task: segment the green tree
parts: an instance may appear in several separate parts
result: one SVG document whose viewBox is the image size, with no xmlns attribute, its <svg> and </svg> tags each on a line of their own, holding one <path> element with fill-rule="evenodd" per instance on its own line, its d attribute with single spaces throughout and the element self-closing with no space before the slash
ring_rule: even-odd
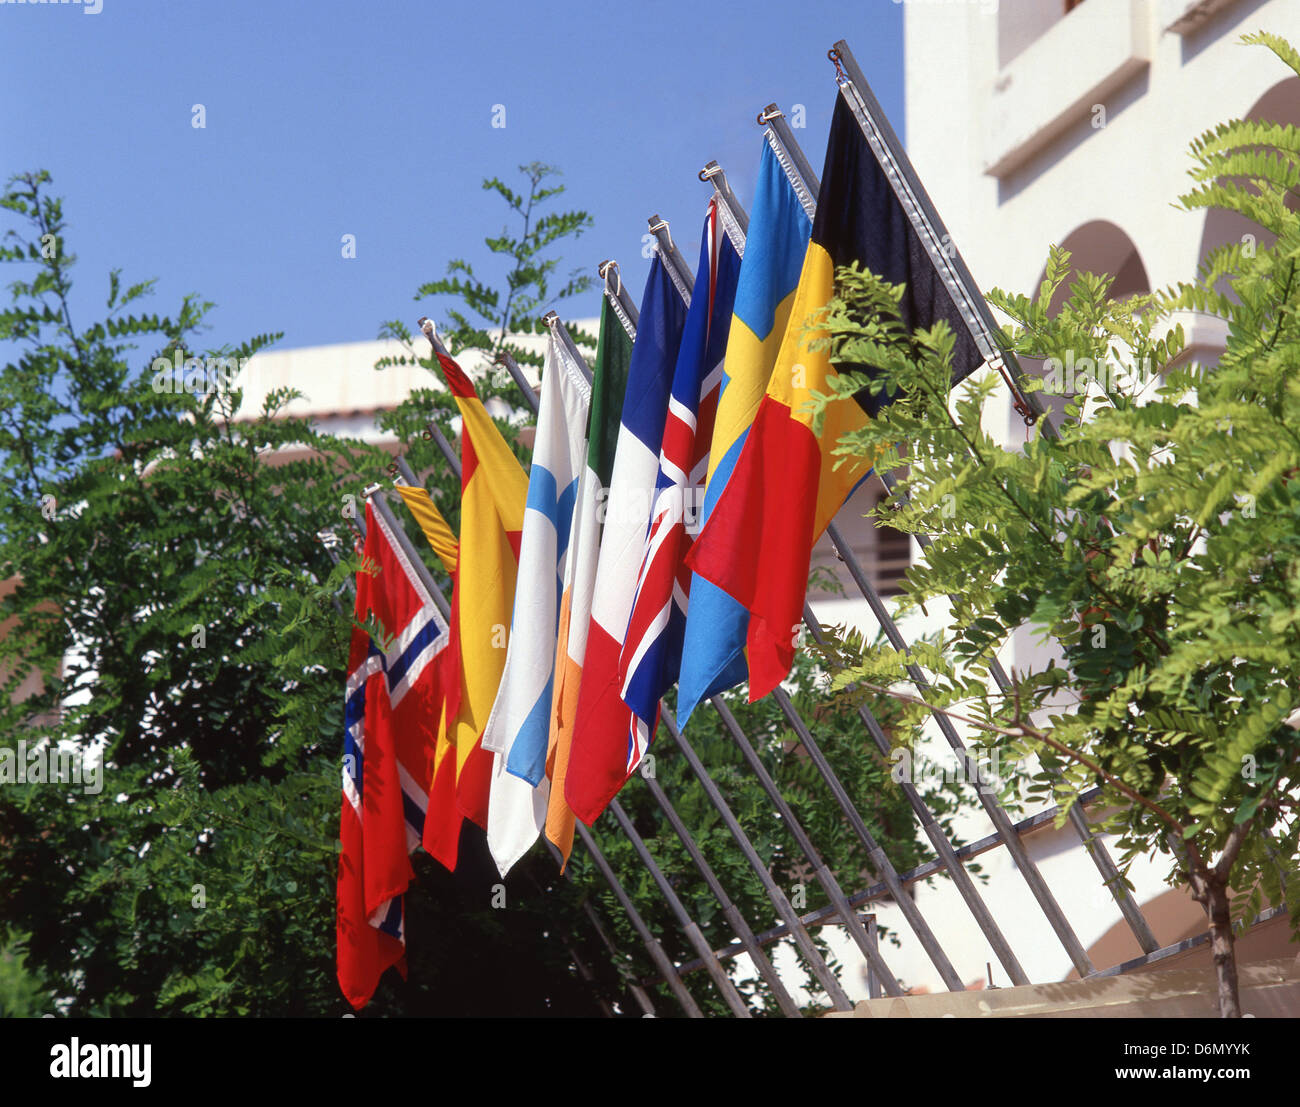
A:
<svg viewBox="0 0 1300 1107">
<path fill-rule="evenodd" d="M 356 559 L 335 566 L 315 536 L 323 528 L 345 529 L 387 457 L 376 448 L 326 435 L 282 411 L 292 394 L 282 390 L 236 420 L 242 394 L 208 358 L 247 358 L 274 339 L 266 335 L 232 349 L 204 350 L 197 341 L 206 305 L 188 297 L 172 317 L 142 311 L 149 283 L 126 286 L 112 273 L 103 317 L 77 327 L 70 306 L 74 258 L 66 248 L 63 208 L 41 172 L 14 178 L 0 202 L 13 219 L 0 255 L 14 274 L 12 304 L 0 311 L 0 339 L 10 352 L 0 374 L 0 676 L 0 860 L 0 930 L 30 935 L 26 959 L 11 941 L 0 974 L 14 1005 L 76 1015 L 339 1015 L 348 1010 L 333 976 L 342 702 L 352 612 L 340 593 Z M 567 958 L 544 940 L 540 902 L 479 928 L 488 899 L 482 865 L 444 882 L 421 861 L 422 876 L 437 895 L 412 894 L 411 983 L 386 979 L 372 1008 L 377 1013 L 448 1013 L 457 996 L 479 1011 L 593 1013 L 594 999 L 568 982 Z M 14 778 L 13 766 L 58 746 L 101 768 L 100 784 Z M 182 366 L 182 387 L 153 364 L 156 357 Z"/>
<path fill-rule="evenodd" d="M 1296 730 L 1300 647 L 1300 390 L 1297 384 L 1300 220 L 1289 205 L 1300 182 L 1300 129 L 1235 119 L 1192 143 L 1194 188 L 1181 199 L 1188 211 L 1220 206 L 1257 222 L 1272 245 L 1230 244 L 1211 252 L 1196 282 L 1119 302 L 1107 298 L 1111 278 L 1080 273 L 1057 313 L 1049 305 L 1070 272 L 1069 254 L 1054 248 L 1036 298 L 994 292 L 989 299 L 1013 320 L 1003 338 L 1019 355 L 1055 359 L 1044 387 L 1073 392 L 1058 435 L 1041 433 L 1021 449 L 1003 449 L 984 431 L 984 410 L 998 388 L 996 378 L 968 382 L 950 398 L 952 336 L 944 326 L 909 334 L 898 320 L 901 289 L 853 268 L 838 273 L 838 296 L 826 313 L 833 356 L 844 371 L 834 394 L 893 386 L 902 396 L 840 447 L 897 473 L 907 497 L 878 510 L 894 527 L 934 536 L 922 562 L 907 573 L 906 604 L 954 596 L 950 628 L 939 642 L 919 645 L 909 657 L 877 647 L 843 670 L 838 681 L 880 691 L 897 687 L 908 659 L 936 675 L 931 701 L 962 716 L 1025 771 L 1008 785 L 1010 798 L 1054 797 L 1065 813 L 1084 789 L 1098 784 L 1115 813 L 1097 824 L 1118 835 L 1122 866 L 1155 850 L 1169 859 L 1169 880 L 1185 884 L 1207 912 L 1223 1016 L 1239 1015 L 1232 926 L 1283 900 L 1300 852 L 1300 737 Z M 990 690 L 986 658 L 1021 626 L 1033 628 L 1059 643 L 1059 657 L 1015 674 L 1009 695 Z M 1229 325 L 1226 349 L 1215 367 L 1191 363 L 1172 312 L 1188 309 L 1217 315 Z M 1264 44 L 1300 74 L 1300 56 L 1281 40 L 1260 33 L 1245 40 Z M 1090 369 L 1091 388 L 1059 379 L 1066 365 Z M 1291 901 L 1292 923 L 1300 926 L 1300 904 Z"/>
</svg>

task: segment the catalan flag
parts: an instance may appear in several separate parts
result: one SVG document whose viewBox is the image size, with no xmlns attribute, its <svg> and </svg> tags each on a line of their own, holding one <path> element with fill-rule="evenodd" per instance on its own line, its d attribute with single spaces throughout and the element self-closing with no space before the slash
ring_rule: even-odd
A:
<svg viewBox="0 0 1300 1107">
<path fill-rule="evenodd" d="M 702 530 L 729 481 L 773 371 L 793 302 L 812 226 L 769 142 L 765 138 L 728 338 L 718 407 L 708 458 L 707 485 L 697 527 Z M 691 581 L 677 701 L 678 717 L 683 727 L 699 702 L 747 679 L 745 652 L 749 615 L 744 605 L 698 574 Z"/>
<path fill-rule="evenodd" d="M 449 802 L 464 816 L 486 830 L 493 758 L 480 742 L 498 691 L 507 651 L 527 490 L 527 476 L 479 398 L 470 380 L 451 357 L 438 353 L 439 364 L 462 417 L 462 489 L 459 552 L 451 608 L 453 655 L 447 668 L 456 671 L 457 699 L 449 695 L 446 720 L 447 739 L 454 754 L 454 778 L 439 765 L 430 802 L 444 811 Z M 456 846 L 446 822 L 427 821 L 424 847 L 450 869 L 455 867 Z"/>
<path fill-rule="evenodd" d="M 826 409 L 820 435 L 814 431 L 808 406 L 814 392 L 827 393 L 827 383 L 836 373 L 827 351 L 810 348 L 826 332 L 805 329 L 810 317 L 833 298 L 835 267 L 857 262 L 890 282 L 907 284 L 900 311 L 906 327 L 915 330 L 946 319 L 956 338 L 954 382 L 976 370 L 982 360 L 950 294 L 842 95 L 836 103 L 812 234 L 774 371 L 733 471 L 686 561 L 696 573 L 726 592 L 748 610 L 747 645 L 751 702 L 770 692 L 789 672 L 800 625 L 813 546 L 870 467 L 865 460 L 836 467 L 834 451 L 843 436 L 862 426 L 884 399 L 866 393 L 837 399 Z M 849 368 L 869 372 L 870 365 Z"/>
</svg>

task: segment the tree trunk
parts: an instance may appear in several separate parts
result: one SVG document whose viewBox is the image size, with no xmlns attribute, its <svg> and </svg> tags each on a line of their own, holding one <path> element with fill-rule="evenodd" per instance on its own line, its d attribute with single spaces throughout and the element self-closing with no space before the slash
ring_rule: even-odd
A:
<svg viewBox="0 0 1300 1107">
<path fill-rule="evenodd" d="M 1233 932 L 1226 884 L 1212 875 L 1201 878 L 1203 896 L 1199 896 L 1209 916 L 1213 961 L 1216 973 L 1220 1018 L 1241 1018 L 1241 1012 L 1238 993 L 1238 983 Z"/>
</svg>

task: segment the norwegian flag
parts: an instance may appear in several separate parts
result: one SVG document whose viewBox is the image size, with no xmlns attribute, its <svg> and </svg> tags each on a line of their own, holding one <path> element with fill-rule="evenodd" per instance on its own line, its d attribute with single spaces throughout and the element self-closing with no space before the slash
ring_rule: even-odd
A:
<svg viewBox="0 0 1300 1107">
<path fill-rule="evenodd" d="M 730 325 L 740 267 L 740 256 L 721 226 L 716 197 L 709 204 L 705 219 L 697 277 L 674 370 L 648 529 L 619 669 L 622 699 L 636 715 L 629 729 L 628 772 L 644 757 L 646 737 L 652 730 L 662 695 L 678 681 L 691 578 L 683 562 L 697 530 Z"/>
<path fill-rule="evenodd" d="M 449 641 L 448 628 L 384 519 L 367 504 L 363 569 L 357 574 L 355 616 L 360 623 L 373 617 L 382 629 L 381 642 L 359 629 L 353 631 L 346 688 L 337 926 L 337 974 L 344 995 L 356 1009 L 368 1003 L 384 971 L 395 964 L 404 973 L 405 943 L 404 894 L 414 875 L 408 856 L 421 842 L 432 776 L 437 721 L 441 705 L 440 659 Z"/>
</svg>

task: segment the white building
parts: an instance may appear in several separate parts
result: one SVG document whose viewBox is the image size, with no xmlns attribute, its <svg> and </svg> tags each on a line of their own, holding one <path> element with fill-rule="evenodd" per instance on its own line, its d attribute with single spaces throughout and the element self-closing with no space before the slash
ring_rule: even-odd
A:
<svg viewBox="0 0 1300 1107">
<path fill-rule="evenodd" d="M 1241 34 L 1263 29 L 1300 42 L 1300 5 L 1293 0 L 1002 0 L 998 3 L 904 0 L 906 133 L 909 156 L 980 288 L 1034 294 L 1042 278 L 1050 244 L 1070 248 L 1077 269 L 1114 274 L 1113 297 L 1155 290 L 1192 277 L 1208 249 L 1260 230 L 1233 215 L 1184 212 L 1173 205 L 1190 187 L 1185 152 L 1191 140 L 1223 120 L 1242 116 L 1300 123 L 1300 81 L 1266 48 L 1239 44 Z M 1025 842 L 1098 970 L 1142 953 L 1072 831 L 1039 830 Z M 1066 979 L 1074 970 L 1005 849 L 980 857 L 990 882 L 980 890 L 1034 983 Z M 966 981 L 981 978 L 989 961 L 995 985 L 1009 982 L 955 890 L 946 881 L 917 893 L 917 901 Z M 1164 865 L 1136 864 L 1130 875 L 1161 947 L 1206 931 L 1204 913 L 1182 892 L 1170 891 L 1159 878 Z M 937 973 L 909 935 L 902 950 L 887 951 L 892 966 L 911 984 L 942 990 Z M 1219 322 L 1189 315 L 1183 322 L 1196 358 L 1212 362 L 1223 347 L 1224 330 Z M 1240 944 L 1242 960 L 1285 953 L 1286 921 L 1279 918 Z M 1008 397 L 998 434 L 1009 447 L 1024 440 L 1025 430 Z M 1002 656 L 1005 665 L 1025 664 L 1036 651 L 1027 635 Z M 1205 946 L 1162 962 L 1160 968 L 1209 962 Z M 962 823 L 967 838 L 980 838 L 992 829 L 981 813 Z M 905 932 L 895 908 L 883 908 L 880 920 Z"/>
</svg>

